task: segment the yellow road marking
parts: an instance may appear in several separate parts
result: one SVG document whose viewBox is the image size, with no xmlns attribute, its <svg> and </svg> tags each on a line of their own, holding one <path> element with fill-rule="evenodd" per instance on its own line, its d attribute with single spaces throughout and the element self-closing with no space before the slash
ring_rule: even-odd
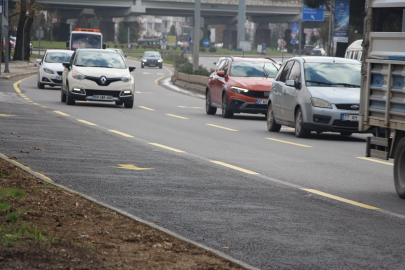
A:
<svg viewBox="0 0 405 270">
<path fill-rule="evenodd" d="M 237 130 L 228 128 L 216 125 L 212 124 L 206 124 L 206 125 L 219 128 L 231 131 L 239 131 Z"/>
<path fill-rule="evenodd" d="M 32 103 L 34 102 L 30 100 L 28 102 Z"/>
<path fill-rule="evenodd" d="M 153 109 L 143 106 L 139 106 L 140 108 L 152 111 L 155 111 L 155 109 Z"/>
<path fill-rule="evenodd" d="M 0 114 L 1 117 L 8 117 L 17 116 L 15 115 L 10 115 L 4 114 Z"/>
<path fill-rule="evenodd" d="M 177 106 L 180 108 L 186 108 L 199 109 L 204 109 L 204 107 L 193 107 L 181 106 Z"/>
<path fill-rule="evenodd" d="M 379 209 L 379 208 L 368 205 L 354 201 L 346 199 L 333 195 L 319 191 L 312 189 L 301 189 L 303 190 L 329 198 L 340 201 L 357 206 L 368 209 L 376 210 Z"/>
<path fill-rule="evenodd" d="M 384 164 L 388 165 L 392 165 L 392 166 L 395 164 L 391 163 L 382 161 L 369 158 L 363 157 L 356 157 L 360 159 L 361 159 L 375 162 Z"/>
<path fill-rule="evenodd" d="M 163 148 L 176 152 L 182 153 L 186 152 L 184 151 L 170 147 L 155 143 L 149 143 L 149 144 L 157 146 Z"/>
<path fill-rule="evenodd" d="M 69 114 L 64 113 L 60 111 L 54 111 L 54 112 L 65 116 L 69 116 Z"/>
<path fill-rule="evenodd" d="M 35 105 L 39 105 L 41 104 L 35 103 L 32 104 Z"/>
<path fill-rule="evenodd" d="M 40 106 L 43 108 L 49 108 L 46 106 Z"/>
<path fill-rule="evenodd" d="M 43 177 L 52 182 L 54 182 L 51 179 L 43 174 L 33 171 L 30 167 L 24 165 L 12 159 L 10 159 L 5 155 L 0 153 L 0 155 L 4 157 L 12 163 L 18 164 L 23 167 L 31 171 L 32 171 L 37 174 Z"/>
<path fill-rule="evenodd" d="M 256 175 L 260 173 L 258 173 L 245 169 L 232 165 L 218 161 L 210 160 L 210 161 L 219 165 L 220 165 L 230 168 L 243 172 L 249 174 L 251 174 Z"/>
<path fill-rule="evenodd" d="M 110 167 L 122 169 L 137 170 L 149 170 L 154 168 L 141 168 L 136 166 L 132 164 L 116 164 L 119 166 L 110 166 Z"/>
<path fill-rule="evenodd" d="M 289 144 L 290 144 L 303 147 L 313 147 L 311 146 L 300 144 L 290 142 L 276 139 L 272 138 L 266 138 L 266 139 L 275 141 L 284 143 Z"/>
<path fill-rule="evenodd" d="M 108 131 L 113 132 L 117 134 L 121 135 L 125 137 L 132 137 L 134 136 L 118 131 L 114 130 L 110 130 Z"/>
<path fill-rule="evenodd" d="M 28 98 L 23 98 L 26 100 L 31 100 Z"/>
<path fill-rule="evenodd" d="M 166 114 L 166 115 L 178 118 L 183 119 L 190 119 L 185 117 L 184 117 L 171 114 Z"/>
<path fill-rule="evenodd" d="M 18 84 L 23 81 L 23 80 L 24 79 L 20 80 L 14 83 L 13 86 L 17 93 L 20 94 L 21 94 L 21 90 L 19 89 Z"/>
<path fill-rule="evenodd" d="M 78 119 L 77 120 L 77 121 L 90 125 L 98 125 L 84 120 Z"/>
</svg>

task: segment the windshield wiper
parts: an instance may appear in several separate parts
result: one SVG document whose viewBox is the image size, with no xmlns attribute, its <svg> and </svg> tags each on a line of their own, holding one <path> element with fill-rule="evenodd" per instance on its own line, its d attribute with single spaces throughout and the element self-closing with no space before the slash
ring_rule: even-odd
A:
<svg viewBox="0 0 405 270">
<path fill-rule="evenodd" d="M 352 87 L 359 88 L 360 86 L 361 85 L 357 85 L 345 83 L 334 83 L 334 85 L 342 85 L 348 87 Z"/>
<path fill-rule="evenodd" d="M 333 85 L 332 83 L 318 81 L 314 81 L 308 80 L 305 82 L 308 82 L 320 84 Z"/>
<path fill-rule="evenodd" d="M 268 78 L 268 75 L 266 71 L 265 70 L 265 63 L 263 66 L 263 72 L 266 78 L 267 76 Z"/>
</svg>

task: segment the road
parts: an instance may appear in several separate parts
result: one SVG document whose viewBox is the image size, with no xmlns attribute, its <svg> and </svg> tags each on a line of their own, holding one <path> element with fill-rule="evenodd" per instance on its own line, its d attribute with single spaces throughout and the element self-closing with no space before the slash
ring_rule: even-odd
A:
<svg viewBox="0 0 405 270">
<path fill-rule="evenodd" d="M 152 222 L 156 219 L 160 225 L 184 236 L 226 253 L 233 257 L 260 268 L 314 269 L 375 268 L 398 269 L 403 267 L 404 239 L 402 227 L 405 221 L 405 201 L 398 198 L 395 192 L 392 173 L 392 161 L 382 162 L 378 160 L 364 159 L 366 135 L 341 136 L 333 133 L 314 134 L 308 139 L 295 138 L 293 129 L 283 127 L 279 133 L 268 133 L 264 116 L 242 114 L 230 119 L 222 119 L 219 110 L 215 116 L 205 115 L 205 99 L 170 90 L 157 84 L 157 79 L 170 75 L 169 69 L 140 68 L 139 62 L 127 61 L 138 67 L 134 73 L 136 82 L 136 100 L 133 110 L 110 103 L 77 102 L 73 107 L 60 102 L 60 90 L 56 88 L 36 89 L 36 76 L 19 82 L 20 96 L 16 93 L 11 82 L 0 81 L 0 152 L 9 157 L 18 157 L 17 161 L 63 185 L 84 193 Z M 32 147 L 45 149 L 40 151 Z"/>
</svg>

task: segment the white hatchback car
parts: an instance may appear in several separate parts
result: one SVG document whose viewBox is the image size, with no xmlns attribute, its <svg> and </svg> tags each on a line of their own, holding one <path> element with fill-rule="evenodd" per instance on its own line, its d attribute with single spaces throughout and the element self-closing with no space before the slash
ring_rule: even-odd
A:
<svg viewBox="0 0 405 270">
<path fill-rule="evenodd" d="M 131 73 L 136 68 L 133 66 L 127 66 L 126 62 L 118 52 L 110 50 L 96 49 L 77 49 L 71 57 L 69 62 L 62 64 L 65 68 L 63 73 L 61 93 L 61 102 L 66 102 L 67 105 L 75 105 L 75 100 L 90 101 L 105 101 L 115 102 L 117 106 L 124 104 L 125 108 L 132 108 L 134 103 L 134 98 L 135 84 L 134 79 Z"/>
<path fill-rule="evenodd" d="M 60 86 L 62 83 L 62 75 L 64 68 L 62 64 L 64 62 L 68 62 L 70 58 L 74 51 L 66 50 L 47 50 L 43 56 L 42 60 L 38 60 L 38 68 L 37 87 L 43 90 L 46 84 L 52 87 L 56 86 Z"/>
</svg>

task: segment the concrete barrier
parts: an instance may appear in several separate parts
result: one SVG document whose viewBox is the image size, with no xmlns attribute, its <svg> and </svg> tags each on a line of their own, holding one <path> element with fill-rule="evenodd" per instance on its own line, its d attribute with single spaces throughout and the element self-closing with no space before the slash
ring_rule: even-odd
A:
<svg viewBox="0 0 405 270">
<path fill-rule="evenodd" d="M 209 78 L 205 76 L 193 75 L 186 74 L 178 72 L 176 68 L 172 77 L 171 80 L 173 84 L 191 91 L 197 92 L 201 94 L 205 95 L 206 86 L 207 86 L 209 79 Z"/>
</svg>

